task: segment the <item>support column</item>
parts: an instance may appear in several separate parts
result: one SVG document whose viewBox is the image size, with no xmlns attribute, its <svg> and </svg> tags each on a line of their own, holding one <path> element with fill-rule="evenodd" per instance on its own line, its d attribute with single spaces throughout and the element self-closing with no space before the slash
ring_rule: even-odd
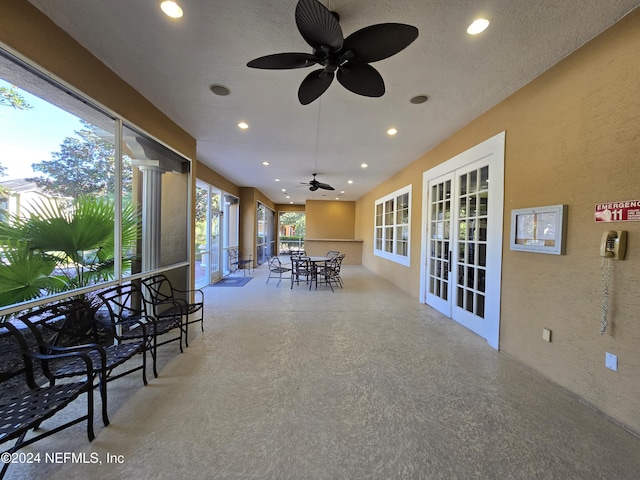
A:
<svg viewBox="0 0 640 480">
<path fill-rule="evenodd" d="M 142 271 L 148 271 L 160 267 L 161 239 L 161 209 L 162 179 L 163 169 L 159 167 L 147 166 L 138 166 L 142 174 L 142 236 L 141 263 Z"/>
</svg>

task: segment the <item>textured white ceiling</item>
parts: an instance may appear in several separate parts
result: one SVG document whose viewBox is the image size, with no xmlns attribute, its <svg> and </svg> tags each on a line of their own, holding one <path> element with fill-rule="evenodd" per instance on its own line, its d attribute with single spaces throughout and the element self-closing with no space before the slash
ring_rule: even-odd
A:
<svg viewBox="0 0 640 480">
<path fill-rule="evenodd" d="M 311 52 L 297 30 L 294 15 L 297 0 L 178 0 L 186 15 L 176 22 L 161 14 L 157 0 L 29 0 L 196 139 L 198 159 L 240 186 L 256 186 L 276 203 L 288 203 L 280 189 L 287 188 L 296 204 L 309 199 L 332 199 L 336 196 L 325 191 L 310 192 L 299 183 L 309 181 L 313 172 L 319 172 L 318 180 L 332 184 L 344 200 L 355 200 L 411 162 L 636 8 L 640 0 L 326 0 L 321 3 L 339 13 L 344 36 L 368 25 L 387 22 L 408 23 L 419 28 L 419 38 L 399 54 L 374 64 L 386 83 L 386 94 L 380 98 L 365 98 L 346 91 L 336 80 L 320 99 L 304 107 L 297 100 L 297 87 L 311 69 L 281 70 L 258 70 L 245 67 L 249 60 L 276 52 Z M 487 31 L 475 38 L 466 34 L 467 26 L 480 15 L 492 21 Z M 225 84 L 232 92 L 224 98 L 210 93 L 209 84 Z M 418 94 L 429 94 L 429 102 L 414 106 L 408 100 Z M 385 132 L 391 125 L 400 131 L 395 137 L 388 137 Z M 241 132 L 236 125 L 245 120 L 251 128 Z M 359 165 L 365 161 L 370 166 L 364 171 Z"/>
</svg>

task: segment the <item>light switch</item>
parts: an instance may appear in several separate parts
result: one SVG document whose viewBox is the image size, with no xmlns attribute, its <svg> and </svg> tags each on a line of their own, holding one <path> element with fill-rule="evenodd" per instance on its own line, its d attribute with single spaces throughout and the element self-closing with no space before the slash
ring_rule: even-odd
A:
<svg viewBox="0 0 640 480">
<path fill-rule="evenodd" d="M 617 371 L 617 356 L 611 353 L 607 352 L 605 358 L 605 366 L 610 369 L 614 371 Z"/>
</svg>

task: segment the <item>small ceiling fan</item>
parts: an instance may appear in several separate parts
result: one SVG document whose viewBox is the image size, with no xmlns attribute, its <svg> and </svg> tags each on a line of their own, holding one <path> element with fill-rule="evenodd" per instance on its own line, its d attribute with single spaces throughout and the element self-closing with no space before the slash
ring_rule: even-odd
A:
<svg viewBox="0 0 640 480">
<path fill-rule="evenodd" d="M 247 66 L 262 69 L 291 69 L 308 67 L 317 64 L 323 67 L 313 71 L 304 79 L 298 90 L 298 97 L 301 104 L 306 105 L 314 101 L 326 91 L 334 79 L 334 71 L 340 84 L 352 92 L 363 96 L 380 97 L 386 92 L 384 82 L 378 71 L 369 64 L 392 56 L 404 49 L 418 37 L 418 28 L 409 25 L 396 23 L 375 24 L 361 29 L 344 38 L 339 22 L 338 14 L 329 10 L 317 0 L 299 0 L 295 12 L 295 18 L 298 29 L 305 40 L 313 49 L 312 53 L 280 53 L 260 57 L 248 62 Z"/>
<path fill-rule="evenodd" d="M 313 173 L 313 179 L 309 182 L 302 182 L 301 185 L 309 185 L 309 190 L 311 191 L 315 191 L 319 189 L 330 190 L 336 190 L 331 186 L 325 183 L 319 182 L 316 178 L 317 173 Z"/>
</svg>

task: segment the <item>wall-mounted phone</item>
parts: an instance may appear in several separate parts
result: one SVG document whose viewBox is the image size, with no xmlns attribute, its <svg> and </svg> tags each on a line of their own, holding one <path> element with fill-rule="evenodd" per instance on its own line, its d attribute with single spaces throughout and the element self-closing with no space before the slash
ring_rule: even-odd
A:
<svg viewBox="0 0 640 480">
<path fill-rule="evenodd" d="M 604 231 L 602 237 L 600 248 L 600 256 L 613 259 L 624 260 L 626 252 L 627 238 L 627 231 Z"/>
</svg>

